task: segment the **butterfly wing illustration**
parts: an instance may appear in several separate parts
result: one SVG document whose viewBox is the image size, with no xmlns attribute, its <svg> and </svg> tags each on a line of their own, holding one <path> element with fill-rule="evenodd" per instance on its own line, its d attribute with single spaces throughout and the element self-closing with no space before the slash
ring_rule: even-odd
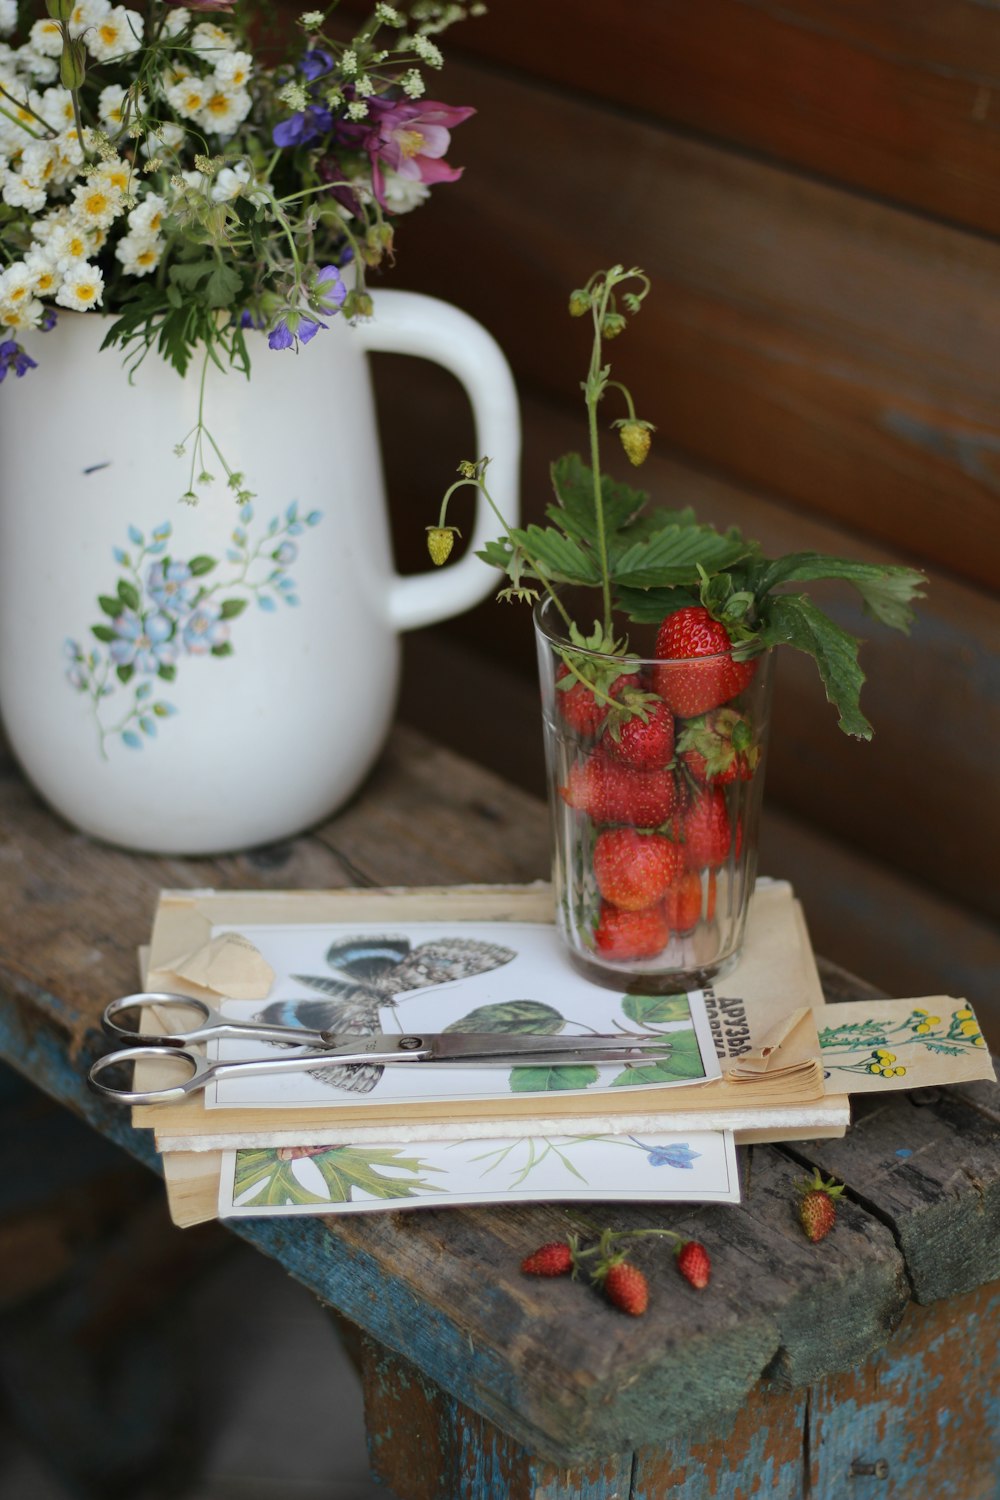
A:
<svg viewBox="0 0 1000 1500">
<path fill-rule="evenodd" d="M 334 1031 L 349 1036 L 367 1037 L 379 1032 L 378 998 L 361 986 L 344 984 L 319 976 L 321 982 L 314 985 L 331 998 L 320 1000 L 285 1000 L 272 1003 L 254 1018 L 267 1024 L 278 1024 Z M 384 1071 L 380 1064 L 347 1064 L 305 1070 L 313 1077 L 329 1086 L 357 1093 L 368 1093 L 376 1086 Z M 314 981 L 304 976 L 294 976 L 300 983 L 313 985 Z"/>
</svg>

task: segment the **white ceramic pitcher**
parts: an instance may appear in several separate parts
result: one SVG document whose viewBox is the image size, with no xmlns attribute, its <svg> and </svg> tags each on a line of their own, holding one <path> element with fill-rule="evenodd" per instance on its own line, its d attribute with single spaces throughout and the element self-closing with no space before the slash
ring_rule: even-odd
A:
<svg viewBox="0 0 1000 1500">
<path fill-rule="evenodd" d="M 299 353 L 269 350 L 262 336 L 253 337 L 251 379 L 208 368 L 205 419 L 224 454 L 256 495 L 242 511 L 214 461 L 216 481 L 193 507 L 177 499 L 187 487 L 188 461 L 172 451 L 196 420 L 201 359 L 183 380 L 156 356 L 147 357 L 130 386 L 117 349 L 98 352 L 110 320 L 95 314 L 63 314 L 56 330 L 32 343 L 40 368 L 0 389 L 0 710 L 13 749 L 32 782 L 53 807 L 81 829 L 118 845 L 153 852 L 197 855 L 249 847 L 292 835 L 329 815 L 355 790 L 381 750 L 394 711 L 399 673 L 398 632 L 452 616 L 479 601 L 497 577 L 471 553 L 496 532 L 480 498 L 468 556 L 446 570 L 400 578 L 393 567 L 367 355 L 373 349 L 424 356 L 450 369 L 469 393 L 476 425 L 476 453 L 490 455 L 494 493 L 506 515 L 515 517 L 519 424 L 514 384 L 500 349 L 480 325 L 449 305 L 414 293 L 376 293 L 374 319 L 353 327 L 336 318 Z M 436 519 L 437 498 L 412 523 L 419 532 Z"/>
</svg>

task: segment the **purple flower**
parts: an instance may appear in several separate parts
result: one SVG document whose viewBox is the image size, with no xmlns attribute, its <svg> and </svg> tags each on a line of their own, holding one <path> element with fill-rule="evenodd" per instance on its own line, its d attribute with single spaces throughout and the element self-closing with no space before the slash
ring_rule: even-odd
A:
<svg viewBox="0 0 1000 1500">
<path fill-rule="evenodd" d="M 41 321 L 39 325 L 39 331 L 44 333 L 52 330 L 56 325 L 58 321 L 58 314 L 56 308 L 50 306 L 46 306 L 43 312 Z"/>
<path fill-rule="evenodd" d="M 16 377 L 20 378 L 30 369 L 37 368 L 37 362 L 30 358 L 19 343 L 13 340 L 6 340 L 0 344 L 0 384 L 4 380 L 9 370 L 13 367 Z"/>
<path fill-rule="evenodd" d="M 476 113 L 471 107 L 453 107 L 437 101 L 394 101 L 383 98 L 373 98 L 369 101 L 369 121 L 359 127 L 357 137 L 350 126 L 342 127 L 340 134 L 346 139 L 354 138 L 369 155 L 372 171 L 372 186 L 379 203 L 385 207 L 383 166 L 391 168 L 402 177 L 427 183 L 450 182 L 460 178 L 463 169 L 450 167 L 443 159 L 450 145 L 450 130 Z"/>
<path fill-rule="evenodd" d="M 702 1153 L 693 1152 L 687 1143 L 678 1143 L 670 1145 L 650 1147 L 632 1137 L 628 1137 L 635 1144 L 648 1153 L 649 1165 L 656 1166 L 666 1165 L 679 1169 L 691 1169 L 694 1162 Z"/>
<path fill-rule="evenodd" d="M 323 49 L 315 48 L 306 52 L 299 64 L 299 70 L 311 83 L 333 69 L 333 57 Z"/>
<path fill-rule="evenodd" d="M 342 279 L 339 268 L 333 265 L 325 265 L 317 274 L 313 292 L 313 300 L 319 303 L 324 311 L 331 312 L 341 307 L 347 295 L 347 288 Z"/>
<path fill-rule="evenodd" d="M 272 137 L 274 144 L 281 148 L 307 144 L 329 132 L 332 126 L 332 115 L 330 110 L 321 106 L 310 105 L 303 111 L 297 112 L 273 128 Z"/>
<path fill-rule="evenodd" d="M 289 329 L 285 321 L 281 320 L 268 335 L 268 343 L 270 348 L 274 350 L 286 349 L 292 347 L 295 341 L 294 336 Z"/>
</svg>

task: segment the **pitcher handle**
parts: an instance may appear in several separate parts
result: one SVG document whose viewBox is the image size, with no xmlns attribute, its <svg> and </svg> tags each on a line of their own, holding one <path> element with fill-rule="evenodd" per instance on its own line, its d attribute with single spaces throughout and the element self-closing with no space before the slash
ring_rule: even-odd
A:
<svg viewBox="0 0 1000 1500">
<path fill-rule="evenodd" d="M 495 340 L 477 321 L 448 303 L 418 293 L 384 290 L 375 293 L 375 318 L 359 325 L 353 332 L 367 350 L 408 354 L 433 359 L 457 377 L 469 396 L 475 424 L 475 452 L 470 457 L 490 456 L 489 487 L 500 511 L 513 527 L 519 520 L 520 417 L 516 391 L 509 365 Z M 394 630 L 404 631 L 433 623 L 470 609 L 500 583 L 503 576 L 476 557 L 475 552 L 501 533 L 500 524 L 478 491 L 468 552 L 454 565 L 394 579 L 389 595 L 388 612 Z M 432 496 L 422 526 L 436 523 L 439 501 Z M 463 506 L 456 513 L 468 515 Z M 470 533 L 463 523 L 463 537 Z"/>
</svg>

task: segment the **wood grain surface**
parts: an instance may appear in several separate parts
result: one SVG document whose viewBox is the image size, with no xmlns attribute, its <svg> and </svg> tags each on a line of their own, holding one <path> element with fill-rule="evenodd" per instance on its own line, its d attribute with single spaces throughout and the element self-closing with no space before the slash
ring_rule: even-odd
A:
<svg viewBox="0 0 1000 1500">
<path fill-rule="evenodd" d="M 923 1297 L 945 1294 L 954 1282 L 934 1257 L 951 1263 L 961 1243 L 963 1284 L 1000 1274 L 995 1239 L 974 1232 L 973 1220 L 998 1193 L 1000 1154 L 986 1152 L 989 1131 L 998 1141 L 996 1089 L 940 1105 L 897 1101 L 917 1161 L 884 1177 L 899 1131 L 864 1123 L 859 1144 L 843 1162 L 850 1189 L 837 1232 L 818 1253 L 797 1235 L 788 1195 L 798 1159 L 829 1161 L 828 1147 L 754 1147 L 745 1159 L 748 1199 L 743 1208 L 620 1206 L 597 1217 L 589 1205 L 476 1208 L 331 1219 L 242 1221 L 236 1230 L 369 1333 L 380 1346 L 418 1366 L 425 1381 L 456 1397 L 545 1461 L 574 1465 L 600 1462 L 642 1444 L 723 1431 L 764 1373 L 787 1384 L 850 1368 L 883 1345 L 906 1304 L 911 1275 Z M 0 781 L 0 891 L 2 895 L 0 1046 L 5 1057 L 107 1135 L 149 1160 L 148 1133 L 133 1133 L 124 1114 L 87 1092 L 83 1072 L 99 1045 L 98 1017 L 105 1000 L 134 986 L 136 948 L 147 936 L 158 887 L 256 889 L 437 882 L 469 879 L 528 880 L 547 873 L 547 825 L 541 804 L 414 734 L 398 730 L 376 772 L 352 804 L 326 826 L 286 845 L 215 861 L 139 858 L 94 844 L 46 812 L 11 767 Z M 645 1241 L 637 1257 L 652 1282 L 652 1310 L 641 1322 L 623 1318 L 592 1293 L 568 1282 L 544 1286 L 520 1276 L 517 1262 L 537 1242 L 606 1223 L 622 1227 L 671 1226 L 710 1244 L 714 1267 L 711 1295 L 698 1296 L 679 1279 L 670 1258 Z"/>
</svg>

